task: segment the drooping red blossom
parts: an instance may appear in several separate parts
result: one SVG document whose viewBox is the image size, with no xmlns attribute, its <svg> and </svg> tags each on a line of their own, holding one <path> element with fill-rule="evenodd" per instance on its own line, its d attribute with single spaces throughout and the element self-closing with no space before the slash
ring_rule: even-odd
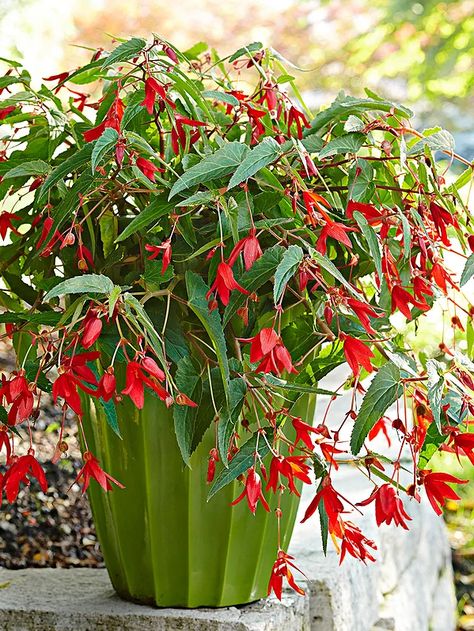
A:
<svg viewBox="0 0 474 631">
<path fill-rule="evenodd" d="M 155 180 L 155 175 L 157 172 L 164 173 L 164 169 L 158 167 L 150 161 L 142 157 L 138 157 L 136 161 L 136 165 L 141 172 L 151 181 L 154 182 Z"/>
<path fill-rule="evenodd" d="M 277 559 L 274 564 L 272 570 L 268 587 L 268 591 L 267 595 L 270 595 L 272 591 L 274 592 L 276 597 L 281 601 L 282 596 L 283 580 L 285 578 L 292 589 L 301 595 L 305 594 L 304 590 L 296 584 L 293 574 L 291 571 L 290 567 L 302 573 L 292 562 L 294 558 L 286 553 L 282 550 L 278 551 Z"/>
<path fill-rule="evenodd" d="M 127 363 L 126 372 L 126 386 L 121 393 L 128 395 L 138 409 L 142 409 L 144 404 L 144 387 L 145 385 L 152 389 L 158 396 L 169 407 L 172 402 L 172 397 L 159 382 L 164 380 L 165 376 L 163 372 L 156 364 L 153 359 L 146 357 L 139 361 L 131 361 Z M 143 369 L 150 373 L 150 377 L 145 376 Z"/>
<path fill-rule="evenodd" d="M 370 431 L 369 430 L 368 439 L 369 441 L 373 440 L 377 437 L 380 432 L 382 432 L 386 440 L 389 447 L 391 446 L 391 440 L 387 430 L 387 425 L 389 422 L 385 417 L 381 417 L 374 425 Z"/>
<path fill-rule="evenodd" d="M 232 267 L 241 253 L 243 254 L 244 264 L 247 271 L 251 268 L 255 261 L 261 257 L 263 253 L 256 235 L 255 229 L 251 229 L 248 235 L 242 239 L 235 245 L 228 258 L 228 264 Z"/>
<path fill-rule="evenodd" d="M 354 312 L 360 321 L 361 324 L 364 328 L 369 334 L 374 334 L 376 333 L 372 326 L 369 318 L 376 318 L 380 316 L 368 304 L 358 300 L 354 298 L 347 298 L 346 303 Z"/>
<path fill-rule="evenodd" d="M 447 284 L 451 285 L 455 289 L 459 289 L 455 282 L 452 279 L 450 274 L 446 270 L 439 262 L 435 262 L 431 270 L 431 278 L 442 291 L 446 295 L 448 291 Z"/>
<path fill-rule="evenodd" d="M 0 452 L 5 449 L 7 463 L 9 462 L 11 454 L 11 444 L 10 437 L 8 433 L 5 428 L 0 428 Z M 1 483 L 0 486 L 1 489 Z"/>
<path fill-rule="evenodd" d="M 216 467 L 216 463 L 220 460 L 218 450 L 214 448 L 210 450 L 208 464 L 207 474 L 206 478 L 206 482 L 209 484 L 214 480 Z"/>
<path fill-rule="evenodd" d="M 360 506 L 366 506 L 375 501 L 375 508 L 376 522 L 379 527 L 383 523 L 389 525 L 393 521 L 396 526 L 400 526 L 406 530 L 409 530 L 406 521 L 411 521 L 411 517 L 406 513 L 401 499 L 391 484 L 386 483 L 375 489 L 367 499 L 357 504 Z"/>
<path fill-rule="evenodd" d="M 375 562 L 375 559 L 369 549 L 373 550 L 377 550 L 377 547 L 374 542 L 366 537 L 358 527 L 349 521 L 345 521 L 343 524 L 343 536 L 341 546 L 340 565 L 343 561 L 346 553 L 365 563 L 367 560 Z"/>
<path fill-rule="evenodd" d="M 175 398 L 175 401 L 177 405 L 187 406 L 197 408 L 198 404 L 188 397 L 186 394 L 182 393 L 178 393 Z"/>
<path fill-rule="evenodd" d="M 3 478 L 3 488 L 5 491 L 8 502 L 14 502 L 18 495 L 20 488 L 20 484 L 23 483 L 28 485 L 33 477 L 37 480 L 43 492 L 47 491 L 48 486 L 45 474 L 41 466 L 34 456 L 34 453 L 31 449 L 28 454 L 23 456 L 13 458 L 10 466 L 7 470 Z"/>
<path fill-rule="evenodd" d="M 362 214 L 366 219 L 369 224 L 373 226 L 377 225 L 381 223 L 384 217 L 383 213 L 371 204 L 359 202 L 353 200 L 349 200 L 346 210 L 346 214 L 349 219 L 353 219 L 353 213 L 356 211 Z"/>
<path fill-rule="evenodd" d="M 235 280 L 234 275 L 230 266 L 228 263 L 221 261 L 218 266 L 215 280 L 214 281 L 206 295 L 206 299 L 209 300 L 210 296 L 215 292 L 225 307 L 229 303 L 230 291 L 237 290 L 245 295 L 249 295 L 250 292 L 243 287 Z"/>
<path fill-rule="evenodd" d="M 373 371 L 373 367 L 371 363 L 371 358 L 373 358 L 374 354 L 366 344 L 360 340 L 344 333 L 340 333 L 340 338 L 343 342 L 343 349 L 347 362 L 352 370 L 355 377 L 359 376 L 360 368 L 362 367 L 369 373 Z"/>
<path fill-rule="evenodd" d="M 34 402 L 33 392 L 35 388 L 34 384 L 30 384 L 26 378 L 24 371 L 20 371 L 14 374 L 10 380 L 2 381 L 2 387 L 0 392 L 5 396 L 7 403 L 11 405 L 7 418 L 9 426 L 14 426 L 29 418 L 33 410 Z"/>
<path fill-rule="evenodd" d="M 286 119 L 288 136 L 291 136 L 291 128 L 294 122 L 297 129 L 297 135 L 298 139 L 302 139 L 303 135 L 303 127 L 310 128 L 311 126 L 308 121 L 304 113 L 299 110 L 292 105 L 287 112 Z"/>
<path fill-rule="evenodd" d="M 20 234 L 13 224 L 12 221 L 20 221 L 21 219 L 19 215 L 11 212 L 4 211 L 0 213 L 0 236 L 3 240 L 5 238 L 9 230 L 10 230 L 16 234 Z"/>
<path fill-rule="evenodd" d="M 69 76 L 69 72 L 64 72 L 46 77 L 42 77 L 44 81 L 58 81 L 58 84 L 53 88 L 55 93 L 57 93 L 60 89 L 65 81 L 67 80 Z"/>
<path fill-rule="evenodd" d="M 432 200 L 429 209 L 434 223 L 439 236 L 444 245 L 449 247 L 451 244 L 447 235 L 447 227 L 452 226 L 459 229 L 459 225 L 457 219 L 447 210 Z"/>
<path fill-rule="evenodd" d="M 473 465 L 474 463 L 474 433 L 463 433 L 455 431 L 450 434 L 449 442 L 454 448 L 454 450 L 457 456 L 462 455 L 466 456 Z"/>
<path fill-rule="evenodd" d="M 90 309 L 87 314 L 84 323 L 82 334 L 80 340 L 82 346 L 86 349 L 90 348 L 97 340 L 100 336 L 102 330 L 103 324 L 102 320 L 99 316 L 97 309 Z"/>
<path fill-rule="evenodd" d="M 412 319 L 412 314 L 409 306 L 410 304 L 419 309 L 425 311 L 429 309 L 429 306 L 424 302 L 418 300 L 400 285 L 395 284 L 392 289 L 391 295 L 392 299 L 392 313 L 398 308 L 403 315 L 408 319 Z"/>
<path fill-rule="evenodd" d="M 327 240 L 330 236 L 350 249 L 353 247 L 347 233 L 355 229 L 348 227 L 341 223 L 332 220 L 322 206 L 330 209 L 332 205 L 320 195 L 311 191 L 303 191 L 303 200 L 306 208 L 308 221 L 311 225 L 316 226 L 322 222 L 324 223 L 317 241 L 316 248 L 321 254 L 326 254 L 327 248 Z M 318 219 L 315 210 L 320 215 L 322 219 Z"/>
<path fill-rule="evenodd" d="M 145 81 L 145 97 L 141 105 L 145 107 L 150 115 L 152 115 L 156 98 L 158 96 L 161 100 L 169 105 L 174 109 L 176 106 L 167 96 L 165 87 L 158 82 L 155 78 L 150 76 Z"/>
<path fill-rule="evenodd" d="M 302 419 L 295 416 L 292 420 L 292 424 L 296 432 L 294 444 L 296 446 L 300 440 L 304 443 L 309 450 L 313 451 L 314 445 L 310 436 L 310 433 L 318 433 L 318 430 L 311 425 L 302 421 Z"/>
<path fill-rule="evenodd" d="M 97 385 L 97 380 L 92 370 L 87 366 L 87 362 L 97 359 L 100 355 L 100 351 L 91 351 L 86 353 L 76 354 L 72 357 L 64 356 L 58 370 L 59 374 L 53 385 L 52 390 L 53 400 L 56 404 L 60 396 L 65 402 L 74 412 L 80 416 L 82 415 L 82 408 L 78 388 L 93 396 L 98 396 L 97 391 L 90 388 L 83 383 Z"/>
<path fill-rule="evenodd" d="M 164 275 L 171 261 L 172 254 L 172 250 L 171 239 L 167 239 L 158 245 L 145 244 L 145 250 L 151 253 L 147 260 L 152 260 L 156 259 L 160 255 L 162 255 L 162 263 L 161 274 Z"/>
<path fill-rule="evenodd" d="M 113 366 L 109 366 L 100 379 L 98 385 L 97 396 L 102 398 L 106 402 L 110 400 L 114 396 L 116 392 L 116 380 Z"/>
<path fill-rule="evenodd" d="M 82 493 L 84 494 L 88 488 L 91 479 L 95 479 L 103 489 L 105 492 L 112 490 L 112 484 L 114 484 L 121 489 L 126 488 L 122 484 L 102 469 L 98 461 L 91 452 L 86 451 L 83 456 L 84 464 L 73 483 L 82 483 Z"/>
<path fill-rule="evenodd" d="M 265 373 L 270 372 L 280 376 L 285 370 L 289 373 L 297 373 L 292 363 L 291 355 L 284 345 L 282 339 L 273 328 L 269 327 L 260 330 L 253 338 L 241 339 L 241 341 L 251 344 L 250 353 L 250 363 L 260 362 L 256 370 Z"/>
<path fill-rule="evenodd" d="M 248 470 L 245 482 L 245 487 L 242 493 L 230 504 L 233 506 L 246 498 L 249 508 L 253 514 L 255 514 L 258 502 L 259 500 L 264 508 L 267 512 L 271 512 L 269 506 L 262 492 L 261 478 L 256 472 L 254 467 L 252 467 Z"/>
<path fill-rule="evenodd" d="M 430 470 L 420 470 L 419 475 L 420 483 L 424 486 L 428 499 L 436 514 L 441 515 L 443 511 L 441 507 L 445 505 L 446 500 L 459 500 L 460 498 L 457 494 L 448 484 L 465 484 L 469 480 L 462 480 L 450 474 L 441 472 L 433 472 Z"/>
<path fill-rule="evenodd" d="M 294 482 L 295 478 L 309 485 L 311 481 L 308 474 L 311 468 L 305 462 L 307 456 L 289 456 L 285 457 L 280 455 L 278 456 L 273 456 L 270 467 L 269 479 L 266 488 L 267 491 L 271 489 L 276 493 L 279 483 L 279 476 L 287 477 L 288 483 L 288 487 L 291 493 L 300 496 Z"/>
<path fill-rule="evenodd" d="M 339 466 L 337 462 L 334 458 L 334 455 L 341 454 L 346 452 L 335 447 L 332 443 L 326 442 L 319 442 L 318 445 L 321 450 L 324 457 L 326 461 L 330 463 L 334 467 L 335 471 L 339 469 Z"/>
<path fill-rule="evenodd" d="M 184 149 L 186 146 L 186 137 L 185 126 L 195 128 L 207 126 L 207 123 L 198 120 L 190 119 L 180 114 L 175 114 L 171 134 L 171 140 L 173 152 L 177 155 L 179 154 L 180 146 Z M 190 137 L 190 145 L 197 141 L 200 135 L 198 130 L 194 129 Z"/>
<path fill-rule="evenodd" d="M 13 112 L 15 111 L 16 107 L 17 106 L 12 105 L 0 109 L 0 120 L 3 120 Z"/>
<path fill-rule="evenodd" d="M 330 477 L 326 476 L 321 483 L 321 487 L 307 508 L 302 523 L 303 523 L 309 519 L 314 514 L 318 507 L 320 501 L 324 503 L 324 508 L 328 517 L 328 526 L 329 532 L 337 531 L 339 515 L 345 510 L 339 494 L 332 485 Z"/>
<path fill-rule="evenodd" d="M 117 94 L 103 121 L 96 126 L 83 133 L 83 136 L 86 143 L 93 141 L 100 137 L 106 128 L 112 128 L 119 132 L 122 118 L 125 107 L 123 102 Z"/>
</svg>

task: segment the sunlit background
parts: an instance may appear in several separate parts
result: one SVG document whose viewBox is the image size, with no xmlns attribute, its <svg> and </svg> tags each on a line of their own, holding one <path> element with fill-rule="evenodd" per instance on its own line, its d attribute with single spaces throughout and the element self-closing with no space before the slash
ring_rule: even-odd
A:
<svg viewBox="0 0 474 631">
<path fill-rule="evenodd" d="M 31 73 L 38 78 L 85 63 L 97 47 L 110 47 L 113 37 L 157 33 L 184 49 L 202 40 L 224 54 L 256 40 L 272 47 L 295 66 L 290 70 L 310 93 L 310 102 L 317 106 L 325 103 L 341 89 L 357 94 L 367 87 L 393 99 L 416 104 L 419 123 L 427 126 L 437 122 L 455 132 L 458 151 L 474 158 L 474 135 L 471 131 L 474 75 L 474 0 L 421 1 L 403 0 L 201 0 L 180 0 L 176 2 L 161 0 L 62 0 L 0 0 L 0 41 L 3 55 L 22 56 Z"/>
</svg>

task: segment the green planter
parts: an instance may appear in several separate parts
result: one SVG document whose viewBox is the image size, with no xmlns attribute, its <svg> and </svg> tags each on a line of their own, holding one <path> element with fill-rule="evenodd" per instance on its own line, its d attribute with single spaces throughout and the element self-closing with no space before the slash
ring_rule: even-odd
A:
<svg viewBox="0 0 474 631">
<path fill-rule="evenodd" d="M 85 433 L 91 450 L 99 459 L 107 471 L 126 486 L 125 490 L 116 489 L 106 494 L 94 481 L 88 491 L 101 548 L 112 583 L 118 594 L 124 599 L 165 607 L 229 606 L 251 602 L 266 596 L 268 581 L 277 550 L 277 522 L 274 512 L 278 498 L 267 493 L 272 512 L 266 513 L 260 504 L 254 517 L 244 501 L 233 508 L 229 503 L 240 494 L 243 485 L 235 481 L 207 502 L 208 486 L 206 482 L 207 456 L 214 443 L 213 428 L 209 429 L 191 459 L 192 470 L 184 467 L 175 439 L 172 414 L 157 398 L 147 395 L 143 410 L 139 411 L 128 400 L 119 405 L 120 424 L 123 440 L 118 439 L 107 424 L 102 409 L 90 400 L 84 420 Z M 299 498 L 286 492 L 282 498 L 282 544 L 285 548 L 289 543 L 295 521 Z M 310 420 L 314 411 L 314 399 L 304 395 L 292 410 Z"/>
</svg>

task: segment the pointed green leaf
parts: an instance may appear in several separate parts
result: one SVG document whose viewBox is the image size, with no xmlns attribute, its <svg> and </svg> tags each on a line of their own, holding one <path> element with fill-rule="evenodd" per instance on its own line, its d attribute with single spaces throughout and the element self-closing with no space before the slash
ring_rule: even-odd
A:
<svg viewBox="0 0 474 631">
<path fill-rule="evenodd" d="M 93 146 L 90 142 L 83 147 L 83 148 L 69 156 L 66 160 L 56 167 L 43 184 L 39 193 L 38 203 L 42 202 L 51 188 L 70 173 L 74 172 L 79 167 L 88 162 L 91 158 Z"/>
<path fill-rule="evenodd" d="M 247 391 L 247 387 L 245 381 L 240 377 L 235 379 L 231 379 L 229 383 L 229 403 L 223 407 L 220 412 L 218 426 L 218 447 L 221 460 L 223 464 L 227 467 L 227 457 L 230 440 L 241 411 Z"/>
<path fill-rule="evenodd" d="M 251 438 L 242 446 L 237 454 L 231 460 L 227 469 L 223 469 L 217 477 L 208 494 L 209 501 L 218 491 L 231 482 L 254 465 L 256 451 L 261 459 L 269 452 L 269 448 L 267 440 L 259 432 L 255 432 Z"/>
<path fill-rule="evenodd" d="M 273 295 L 275 304 L 278 304 L 285 290 L 286 285 L 296 272 L 304 256 L 303 250 L 298 245 L 291 245 L 285 252 L 275 272 L 274 287 Z"/>
<path fill-rule="evenodd" d="M 12 178 L 21 177 L 27 177 L 25 176 L 36 177 L 48 174 L 51 170 L 49 165 L 42 160 L 32 160 L 34 161 L 29 161 L 15 167 L 6 172 L 3 177 L 4 180 Z"/>
<path fill-rule="evenodd" d="M 241 164 L 249 150 L 247 146 L 239 142 L 231 142 L 226 144 L 211 155 L 205 157 L 198 163 L 190 168 L 176 181 L 171 190 L 169 197 L 170 199 L 180 192 L 198 184 L 203 184 L 232 173 Z"/>
<path fill-rule="evenodd" d="M 197 316 L 203 325 L 211 341 L 216 353 L 227 399 L 229 398 L 229 380 L 230 378 L 226 342 L 219 313 L 217 310 L 210 311 L 206 297 L 209 288 L 199 275 L 187 270 L 185 279 L 188 297 L 188 305 Z"/>
<path fill-rule="evenodd" d="M 112 151 L 115 147 L 119 136 L 118 132 L 114 129 L 109 127 L 105 129 L 101 136 L 95 141 L 91 157 L 91 169 L 93 174 L 95 173 L 96 169 L 102 162 L 106 155 Z"/>
<path fill-rule="evenodd" d="M 190 356 L 186 356 L 179 360 L 175 377 L 175 381 L 178 389 L 198 405 L 198 407 L 174 404 L 173 409 L 174 426 L 177 440 L 184 462 L 189 466 L 189 459 L 191 455 L 194 441 L 198 411 L 202 395 L 202 376 L 197 366 L 195 366 Z"/>
<path fill-rule="evenodd" d="M 466 261 L 462 274 L 461 273 L 460 286 L 462 287 L 468 283 L 470 279 L 474 276 L 474 254 L 471 254 Z"/>
<path fill-rule="evenodd" d="M 354 211 L 353 216 L 357 223 L 367 243 L 369 250 L 374 262 L 378 277 L 382 279 L 382 261 L 379 243 L 378 239 L 372 227 L 368 223 L 365 217 L 359 211 Z"/>
<path fill-rule="evenodd" d="M 444 386 L 444 380 L 443 376 L 439 374 L 438 370 L 442 369 L 442 365 L 435 360 L 431 359 L 427 361 L 426 368 L 428 379 L 427 383 L 428 399 L 431 411 L 435 422 L 439 432 L 441 432 L 441 404 Z"/>
<path fill-rule="evenodd" d="M 115 63 L 127 61 L 141 52 L 146 45 L 146 40 L 134 37 L 127 41 L 122 43 L 109 54 L 102 63 L 102 68 L 103 70 L 109 67 Z"/>
<path fill-rule="evenodd" d="M 274 162 L 281 154 L 281 148 L 278 142 L 272 138 L 265 138 L 262 142 L 249 151 L 242 162 L 238 167 L 232 177 L 228 186 L 228 190 L 247 180 L 254 175 L 261 169 Z"/>
<path fill-rule="evenodd" d="M 175 207 L 174 203 L 168 202 L 164 196 L 155 196 L 148 206 L 144 209 L 135 217 L 132 220 L 120 234 L 117 238 L 115 242 L 121 242 L 133 234 L 150 226 L 150 224 L 155 223 L 162 217 L 169 214 Z"/>
<path fill-rule="evenodd" d="M 366 139 L 366 135 L 359 133 L 350 133 L 335 138 L 328 143 L 319 153 L 319 158 L 322 159 L 338 154 L 353 153 L 357 153 L 364 143 Z"/>
<path fill-rule="evenodd" d="M 43 301 L 46 302 L 53 298 L 71 294 L 84 293 L 91 293 L 108 294 L 113 290 L 114 286 L 113 282 L 107 276 L 94 274 L 84 274 L 84 275 L 73 277 L 61 282 L 53 288 L 44 296 Z"/>
<path fill-rule="evenodd" d="M 368 434 L 377 421 L 381 418 L 390 405 L 394 403 L 402 395 L 403 389 L 401 382 L 401 374 L 399 368 L 391 363 L 387 363 L 377 372 L 370 385 L 365 395 L 358 413 L 353 429 L 351 437 L 351 451 L 355 456 L 359 453 Z"/>
</svg>

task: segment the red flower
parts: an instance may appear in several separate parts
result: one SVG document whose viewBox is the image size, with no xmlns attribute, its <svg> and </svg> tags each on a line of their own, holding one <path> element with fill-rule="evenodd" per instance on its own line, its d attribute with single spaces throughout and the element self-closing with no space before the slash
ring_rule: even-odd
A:
<svg viewBox="0 0 474 631">
<path fill-rule="evenodd" d="M 306 423 L 300 418 L 293 418 L 292 423 L 296 433 L 294 444 L 296 446 L 300 439 L 306 445 L 309 450 L 313 451 L 314 445 L 309 434 L 311 432 L 315 433 L 319 433 L 315 428 L 310 425 Z"/>
<path fill-rule="evenodd" d="M 276 597 L 281 601 L 282 595 L 283 579 L 285 577 L 290 587 L 300 595 L 304 595 L 305 593 L 303 589 L 297 585 L 290 569 L 291 567 L 302 573 L 292 562 L 294 558 L 286 553 L 282 550 L 278 551 L 277 559 L 273 566 L 268 587 L 268 596 L 273 591 Z"/>
<path fill-rule="evenodd" d="M 456 218 L 448 211 L 434 202 L 430 202 L 430 212 L 437 231 L 444 245 L 449 246 L 451 245 L 447 235 L 447 226 L 451 225 L 456 228 L 460 228 Z"/>
<path fill-rule="evenodd" d="M 411 517 L 406 512 L 401 499 L 396 492 L 393 486 L 387 483 L 375 489 L 371 495 L 365 500 L 357 504 L 360 506 L 366 506 L 372 502 L 375 502 L 376 523 L 379 527 L 383 523 L 390 525 L 393 520 L 395 525 L 408 530 L 405 520 L 411 521 Z"/>
<path fill-rule="evenodd" d="M 276 493 L 279 481 L 279 474 L 287 478 L 290 492 L 298 496 L 300 495 L 294 483 L 294 479 L 296 478 L 307 484 L 311 484 L 311 480 L 308 475 L 310 468 L 305 462 L 306 456 L 290 456 L 286 457 L 280 456 L 273 456 L 271 463 L 269 480 L 266 487 L 267 491 L 271 489 Z"/>
<path fill-rule="evenodd" d="M 328 475 L 322 480 L 320 489 L 316 494 L 306 510 L 302 523 L 308 520 L 314 513 L 317 509 L 320 501 L 323 501 L 325 511 L 328 517 L 328 524 L 329 532 L 333 532 L 338 529 L 338 521 L 339 515 L 343 512 L 344 507 L 340 499 L 339 493 L 333 488 L 330 477 Z"/>
<path fill-rule="evenodd" d="M 0 109 L 0 120 L 2 120 L 4 119 L 12 113 L 16 108 L 16 106 L 12 105 L 13 106 L 8 106 L 4 108 Z"/>
<path fill-rule="evenodd" d="M 145 98 L 141 104 L 142 106 L 146 107 L 147 111 L 151 116 L 153 114 L 154 104 L 157 96 L 163 101 L 169 104 L 172 108 L 176 107 L 174 103 L 167 98 L 165 88 L 153 77 L 148 77 L 145 81 Z"/>
<path fill-rule="evenodd" d="M 348 298 L 346 301 L 347 305 L 352 309 L 360 321 L 360 323 L 370 335 L 376 333 L 372 327 L 369 317 L 375 318 L 379 317 L 377 313 L 367 304 L 354 298 Z"/>
<path fill-rule="evenodd" d="M 251 229 L 246 237 L 242 239 L 236 244 L 231 252 L 227 263 L 232 267 L 242 251 L 245 267 L 245 269 L 248 271 L 256 260 L 262 256 L 262 251 L 257 238 L 255 235 L 255 229 Z"/>
<path fill-rule="evenodd" d="M 176 404 L 181 405 L 183 405 L 191 407 L 198 407 L 198 404 L 191 400 L 188 396 L 183 393 L 178 393 L 175 398 Z"/>
<path fill-rule="evenodd" d="M 6 236 L 9 229 L 17 234 L 20 234 L 14 226 L 13 227 L 12 221 L 18 221 L 21 219 L 18 214 L 8 212 L 4 211 L 0 213 L 0 237 L 4 240 Z"/>
<path fill-rule="evenodd" d="M 376 225 L 381 223 L 384 217 L 383 213 L 374 206 L 370 204 L 358 202 L 350 200 L 346 210 L 346 214 L 349 219 L 352 219 L 354 211 L 360 212 L 366 219 L 370 225 Z"/>
<path fill-rule="evenodd" d="M 343 345 L 344 354 L 348 363 L 352 370 L 355 377 L 359 375 L 361 365 L 369 373 L 373 371 L 373 367 L 371 363 L 371 358 L 375 356 L 372 351 L 360 340 L 347 335 L 344 333 L 340 333 L 340 337 L 343 341 L 344 347 Z"/>
<path fill-rule="evenodd" d="M 87 314 L 84 323 L 83 330 L 81 338 L 81 345 L 86 349 L 90 348 L 96 341 L 99 337 L 101 333 L 103 324 L 101 318 L 100 318 L 96 309 L 90 309 Z"/>
<path fill-rule="evenodd" d="M 89 384 L 97 385 L 97 380 L 91 369 L 86 365 L 88 361 L 93 361 L 100 356 L 100 351 L 92 351 L 87 353 L 77 354 L 71 357 L 64 356 L 62 360 L 63 362 L 59 367 L 59 376 L 53 384 L 52 390 L 53 400 L 55 404 L 59 397 L 63 398 L 66 404 L 78 415 L 82 415 L 82 410 L 80 397 L 78 391 L 78 387 L 92 396 L 99 396 L 96 390 L 93 390 L 81 382 L 84 381 Z"/>
<path fill-rule="evenodd" d="M 119 132 L 124 110 L 124 104 L 118 95 L 117 96 L 107 113 L 104 120 L 98 125 L 83 133 L 83 136 L 86 143 L 90 142 L 100 137 L 106 128 L 110 127 Z"/>
<path fill-rule="evenodd" d="M 3 382 L 1 389 L 5 397 L 8 404 L 12 404 L 8 414 L 8 425 L 14 426 L 27 419 L 32 414 L 34 403 L 34 398 L 33 394 L 34 384 L 30 384 L 22 371 L 14 375 L 10 381 Z"/>
<path fill-rule="evenodd" d="M 161 253 L 163 257 L 162 260 L 162 265 L 161 274 L 163 275 L 166 271 L 171 261 L 172 253 L 171 239 L 166 239 L 168 240 L 163 241 L 161 245 L 154 245 L 146 244 L 144 249 L 152 254 L 148 257 L 148 261 L 157 258 Z"/>
<path fill-rule="evenodd" d="M 454 450 L 459 458 L 460 453 L 463 455 L 467 456 L 471 463 L 474 464 L 474 433 L 451 433 L 449 442 L 454 445 Z"/>
<path fill-rule="evenodd" d="M 392 314 L 397 307 L 407 319 L 411 319 L 412 315 L 408 305 L 410 304 L 422 310 L 426 310 L 430 308 L 424 301 L 422 302 L 413 297 L 409 292 L 399 285 L 394 285 L 391 293 L 392 301 Z"/>
<path fill-rule="evenodd" d="M 445 269 L 439 262 L 435 262 L 431 270 L 431 278 L 443 292 L 445 294 L 447 294 L 447 282 L 454 288 L 459 289 L 453 281 L 449 273 Z"/>
<path fill-rule="evenodd" d="M 112 490 L 111 482 L 122 489 L 125 488 L 123 485 L 111 476 L 102 470 L 98 461 L 89 451 L 86 451 L 83 456 L 84 464 L 80 470 L 73 484 L 82 481 L 82 493 L 85 493 L 90 483 L 91 478 L 95 479 L 106 492 Z"/>
<path fill-rule="evenodd" d="M 172 399 L 169 393 L 157 382 L 164 380 L 165 376 L 163 372 L 152 358 L 144 357 L 140 363 L 136 361 L 132 361 L 127 364 L 126 371 L 126 386 L 122 393 L 129 396 L 138 409 L 142 409 L 144 404 L 144 387 L 145 385 L 152 389 L 158 396 L 168 407 L 172 403 Z M 143 369 L 150 373 L 150 377 L 145 376 Z"/>
<path fill-rule="evenodd" d="M 216 277 L 209 291 L 207 292 L 206 297 L 208 300 L 213 292 L 215 292 L 222 302 L 224 306 L 229 303 L 230 291 L 237 290 L 245 295 L 249 295 L 249 291 L 248 291 L 236 282 L 231 268 L 226 262 L 222 262 L 218 265 Z"/>
<path fill-rule="evenodd" d="M 266 500 L 262 492 L 260 476 L 255 472 L 255 468 L 251 467 L 248 471 L 244 489 L 240 495 L 231 503 L 232 506 L 237 504 L 245 498 L 252 513 L 255 514 L 257 505 L 259 500 L 261 501 L 262 505 L 267 512 L 271 512 Z"/>
<path fill-rule="evenodd" d="M 342 523 L 343 534 L 341 546 L 341 550 L 340 563 L 342 563 L 346 553 L 366 563 L 366 560 L 375 561 L 375 559 L 369 551 L 368 548 L 376 551 L 377 547 L 373 541 L 364 536 L 360 529 L 351 522 L 347 521 Z"/>
<path fill-rule="evenodd" d="M 100 396 L 104 401 L 108 401 L 114 396 L 116 389 L 116 379 L 114 374 L 114 370 L 113 366 L 109 366 L 107 370 L 102 376 L 99 382 L 97 392 L 97 396 Z"/>
<path fill-rule="evenodd" d="M 456 500 L 461 499 L 457 494 L 448 484 L 465 484 L 468 480 L 462 480 L 446 473 L 434 473 L 429 470 L 419 470 L 420 479 L 420 483 L 424 485 L 427 496 L 434 510 L 438 515 L 442 514 L 441 506 L 445 505 L 446 499 Z"/>
<path fill-rule="evenodd" d="M 141 172 L 150 180 L 154 182 L 155 180 L 155 173 L 157 172 L 164 173 L 164 169 L 158 167 L 150 161 L 140 156 L 136 161 L 136 165 Z"/>
<path fill-rule="evenodd" d="M 320 442 L 318 445 L 319 446 L 326 461 L 333 465 L 336 470 L 338 470 L 339 466 L 337 462 L 333 456 L 336 454 L 345 453 L 345 451 L 337 448 L 331 443 Z"/>
<path fill-rule="evenodd" d="M 28 454 L 20 457 L 16 457 L 10 467 L 5 474 L 3 480 L 3 487 L 6 493 L 8 502 L 14 502 L 18 495 L 21 483 L 29 484 L 29 478 L 36 478 L 39 483 L 42 490 L 46 493 L 48 486 L 44 471 L 34 456 L 31 449 Z"/>
<path fill-rule="evenodd" d="M 325 223 L 321 231 L 317 241 L 316 248 L 321 254 L 326 254 L 327 248 L 326 242 L 329 237 L 333 238 L 345 245 L 351 250 L 352 244 L 346 233 L 355 230 L 332 220 L 323 208 L 324 205 L 327 209 L 331 208 L 330 204 L 323 197 L 316 193 L 309 191 L 303 191 L 303 197 L 309 221 L 313 226 L 319 225 L 315 215 L 315 208 L 322 217 Z"/>
<path fill-rule="evenodd" d="M 186 133 L 184 127 L 184 125 L 192 127 L 203 127 L 207 125 L 206 123 L 201 121 L 191 119 L 176 113 L 171 133 L 171 140 L 173 151 L 176 155 L 179 153 L 179 147 L 184 148 L 186 147 Z M 199 137 L 199 133 L 196 129 L 192 135 L 191 133 L 190 144 L 193 144 Z"/>
<path fill-rule="evenodd" d="M 370 441 L 375 439 L 381 431 L 384 435 L 386 439 L 389 448 L 391 445 L 391 440 L 387 430 L 387 420 L 383 417 L 376 422 L 370 431 L 368 435 L 368 440 Z"/>
<path fill-rule="evenodd" d="M 291 355 L 284 345 L 280 337 L 273 328 L 263 328 L 258 334 L 251 338 L 240 340 L 251 344 L 250 355 L 250 362 L 255 363 L 261 361 L 256 370 L 259 372 L 270 372 L 279 375 L 285 370 L 290 373 L 297 373 L 292 363 Z"/>
<path fill-rule="evenodd" d="M 6 455 L 6 459 L 7 463 L 9 462 L 11 454 L 11 445 L 10 438 L 8 433 L 5 428 L 0 428 L 0 453 L 4 447 L 5 449 Z M 0 487 L 1 489 L 1 485 L 0 483 Z"/>
<path fill-rule="evenodd" d="M 307 128 L 311 127 L 306 117 L 303 113 L 293 106 L 291 106 L 287 114 L 287 132 L 290 137 L 291 133 L 291 127 L 294 122 L 297 128 L 297 136 L 300 140 L 303 135 L 303 126 Z"/>
</svg>

